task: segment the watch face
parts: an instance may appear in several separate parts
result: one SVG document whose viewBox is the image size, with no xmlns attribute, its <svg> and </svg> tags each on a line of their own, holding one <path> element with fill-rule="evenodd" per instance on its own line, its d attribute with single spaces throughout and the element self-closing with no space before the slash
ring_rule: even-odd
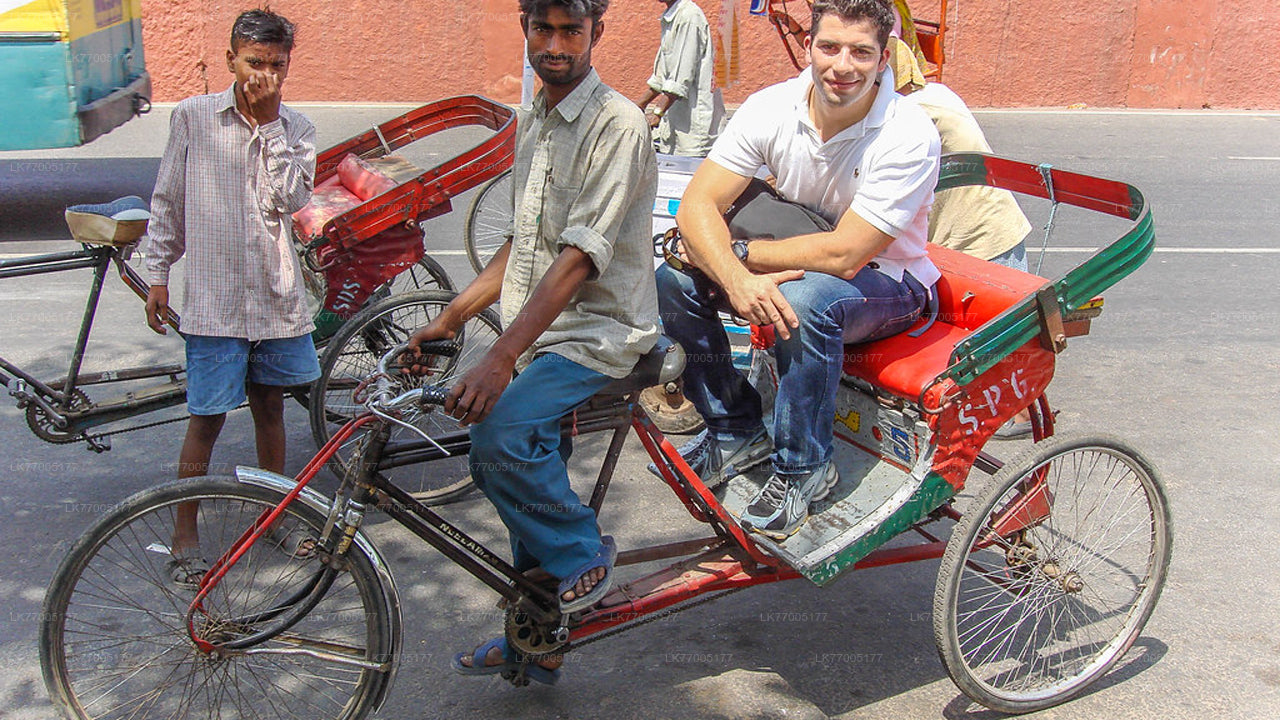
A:
<svg viewBox="0 0 1280 720">
<path fill-rule="evenodd" d="M 736 257 L 741 261 L 745 262 L 748 255 L 748 251 L 747 242 L 743 240 L 734 240 L 731 244 L 732 249 Z"/>
</svg>

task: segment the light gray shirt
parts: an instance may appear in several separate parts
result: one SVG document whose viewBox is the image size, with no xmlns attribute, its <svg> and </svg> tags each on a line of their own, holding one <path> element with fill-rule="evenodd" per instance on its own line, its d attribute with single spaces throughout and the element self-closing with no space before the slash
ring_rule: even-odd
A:
<svg viewBox="0 0 1280 720">
<path fill-rule="evenodd" d="M 632 101 L 603 84 L 593 69 L 573 91 L 548 112 L 544 93 L 539 92 L 530 110 L 519 111 L 513 177 L 513 244 L 505 271 L 501 299 L 504 327 L 516 320 L 553 261 L 565 246 L 576 247 L 590 257 L 594 271 L 551 325 L 517 361 L 517 370 L 526 367 L 538 354 L 553 353 L 613 378 L 624 377 L 656 342 L 658 314 L 651 233 L 651 217 L 658 173 L 650 133 L 642 112 Z"/>
<path fill-rule="evenodd" d="M 657 92 L 669 93 L 679 98 L 669 107 L 653 135 L 659 153 L 687 156 L 705 157 L 711 149 L 724 113 L 720 93 L 714 89 L 714 51 L 709 24 L 702 10 L 691 0 L 679 0 L 661 16 L 661 43 L 655 60 L 653 74 L 648 81 L 649 87 Z"/>
<path fill-rule="evenodd" d="M 182 331 L 189 334 L 243 338 L 253 341 L 303 336 L 314 329 L 297 254 L 293 248 L 291 214 L 305 206 L 311 197 L 316 161 L 314 125 L 304 116 L 282 105 L 278 120 L 252 127 L 235 107 L 234 86 L 221 93 L 187 98 L 174 108 L 170 122 L 170 134 L 157 175 L 145 253 L 150 283 L 167 286 L 170 266 L 186 254 L 185 279 L 180 315 Z"/>
</svg>

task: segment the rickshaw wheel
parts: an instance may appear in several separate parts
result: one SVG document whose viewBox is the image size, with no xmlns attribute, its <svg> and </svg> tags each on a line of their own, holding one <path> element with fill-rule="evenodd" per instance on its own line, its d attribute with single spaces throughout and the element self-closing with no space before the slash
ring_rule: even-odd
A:
<svg viewBox="0 0 1280 720">
<path fill-rule="evenodd" d="M 310 415 L 313 437 L 318 447 L 323 446 L 338 428 L 363 410 L 363 405 L 354 402 L 353 392 L 375 370 L 378 359 L 394 346 L 407 341 L 413 332 L 438 316 L 455 296 L 451 293 L 430 290 L 394 295 L 368 307 L 343 324 L 320 357 L 321 375 L 310 388 Z M 440 504 L 462 498 L 473 489 L 465 455 L 383 469 L 382 474 L 427 505 Z M 501 333 L 500 319 L 488 308 L 467 321 L 453 339 L 462 347 L 456 357 L 432 356 L 428 374 L 421 377 L 401 376 L 398 381 L 405 389 L 430 384 L 451 385 L 482 358 Z M 461 430 L 458 422 L 436 405 L 405 412 L 402 418 L 434 437 Z M 330 467 L 341 476 L 348 462 L 356 455 L 362 433 L 349 440 L 330 461 Z M 405 428 L 392 430 L 392 441 L 417 438 Z"/>
<path fill-rule="evenodd" d="M 512 204 L 512 173 L 508 169 L 483 185 L 477 193 L 469 208 L 464 226 L 464 245 L 473 268 L 479 274 L 497 252 L 507 241 L 507 234 L 510 230 L 513 215 Z"/>
<path fill-rule="evenodd" d="M 1074 697 L 1111 668 L 1139 636 L 1160 595 L 1170 558 L 1173 531 L 1165 491 L 1154 467 L 1124 441 L 1102 436 L 1055 436 L 1037 444 L 1004 466 L 976 499 L 954 529 L 939 569 L 933 611 L 935 643 L 950 677 L 965 694 L 988 708 L 1007 713 L 1026 713 L 1055 705 Z"/>
</svg>

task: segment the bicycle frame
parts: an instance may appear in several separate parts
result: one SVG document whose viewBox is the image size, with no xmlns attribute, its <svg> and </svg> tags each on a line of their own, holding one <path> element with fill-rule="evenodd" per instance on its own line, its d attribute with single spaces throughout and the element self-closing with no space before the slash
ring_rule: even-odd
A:
<svg viewBox="0 0 1280 720">
<path fill-rule="evenodd" d="M 212 566 L 187 614 L 188 631 L 196 645 L 207 652 L 217 649 L 239 650 L 256 645 L 287 630 L 321 600 L 335 571 L 330 565 L 350 547 L 367 507 L 379 509 L 541 624 L 567 623 L 560 615 L 554 592 L 529 578 L 479 542 L 379 474 L 378 470 L 469 454 L 471 444 L 464 430 L 432 439 L 439 447 L 423 439 L 389 442 L 391 424 L 367 412 L 344 425 L 295 478 L 292 488 L 275 508 L 264 512 Z M 638 392 L 627 396 L 595 397 L 564 419 L 561 432 L 567 436 L 607 431 L 612 433 L 589 504 L 599 515 L 628 431 L 635 432 L 663 479 L 695 519 L 712 525 L 713 536 L 624 551 L 618 555 L 616 566 L 678 558 L 674 564 L 629 583 L 626 596 L 617 589 L 568 629 L 567 648 L 697 597 L 805 577 L 759 547 L 738 524 L 637 403 Z M 195 616 L 209 591 L 267 530 L 356 431 L 371 424 L 369 442 L 356 467 L 349 471 L 330 509 L 331 529 L 318 542 L 326 566 L 299 591 L 272 609 L 244 622 L 279 618 L 271 626 L 245 638 L 217 647 L 197 634 Z M 926 540 L 922 544 L 874 550 L 853 566 L 859 569 L 941 557 L 947 543 L 923 528 L 933 521 L 960 516 L 945 504 L 912 528 Z M 980 466 L 992 473 L 1000 464 L 984 455 Z"/>
<path fill-rule="evenodd" d="M 108 269 L 114 262 L 122 280 L 136 295 L 145 300 L 150 287 L 140 275 L 125 262 L 133 248 L 85 245 L 81 250 L 37 255 L 0 261 L 0 279 L 29 276 L 87 268 L 94 269 L 94 276 L 66 376 L 60 381 L 47 384 L 0 356 L 0 381 L 18 401 L 36 403 L 61 430 L 73 436 L 93 427 L 179 404 L 185 401 L 185 382 L 176 379 L 185 369 L 180 365 L 157 365 L 82 374 L 81 368 Z M 172 381 L 151 390 L 135 393 L 120 401 L 83 408 L 76 408 L 76 392 L 82 386 L 170 376 Z M 166 323 L 177 332 L 179 324 L 178 314 L 172 311 Z"/>
</svg>

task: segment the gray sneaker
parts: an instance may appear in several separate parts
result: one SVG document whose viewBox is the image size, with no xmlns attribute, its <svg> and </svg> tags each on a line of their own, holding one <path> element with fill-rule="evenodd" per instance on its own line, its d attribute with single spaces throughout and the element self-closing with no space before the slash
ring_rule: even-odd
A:
<svg viewBox="0 0 1280 720">
<path fill-rule="evenodd" d="M 834 462 L 830 462 L 799 479 L 786 480 L 774 473 L 747 506 L 740 517 L 740 522 L 746 529 L 763 534 L 775 540 L 784 540 L 799 530 L 807 520 L 809 505 L 826 497 L 839 480 Z"/>
<path fill-rule="evenodd" d="M 725 443 L 719 441 L 705 431 L 691 441 L 678 448 L 678 452 L 709 488 L 714 488 L 760 464 L 769 458 L 773 450 L 773 445 L 763 426 L 749 439 Z M 648 470 L 661 478 L 660 472 L 655 464 L 649 463 Z"/>
</svg>

